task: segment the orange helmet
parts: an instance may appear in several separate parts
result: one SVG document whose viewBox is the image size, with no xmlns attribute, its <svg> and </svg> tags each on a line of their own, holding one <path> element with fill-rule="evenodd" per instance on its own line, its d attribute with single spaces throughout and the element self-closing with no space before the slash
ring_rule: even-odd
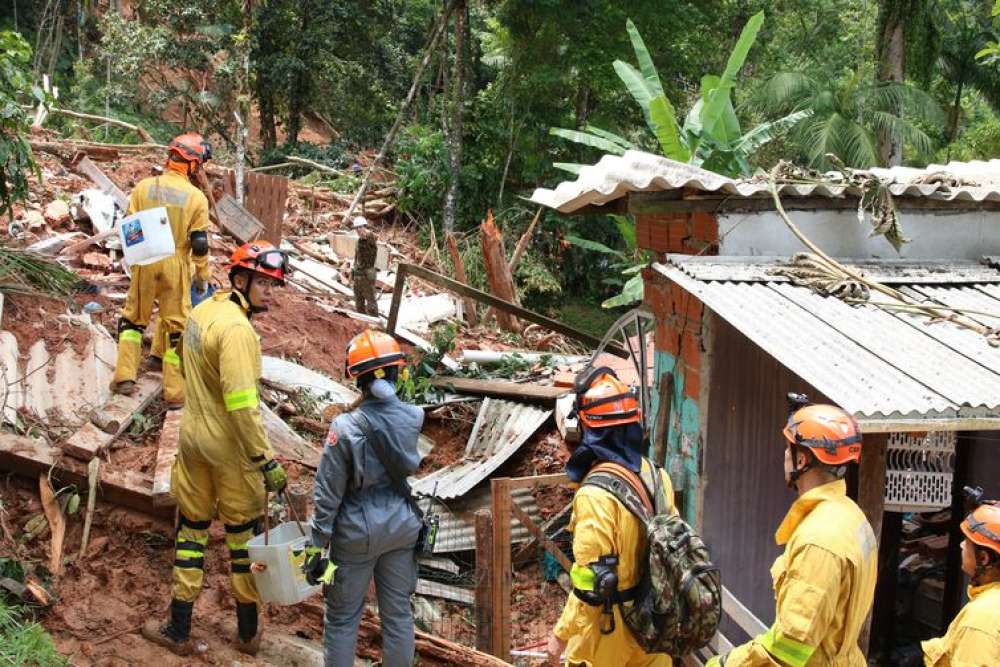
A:
<svg viewBox="0 0 1000 667">
<path fill-rule="evenodd" d="M 405 365 L 404 356 L 398 343 L 393 337 L 383 332 L 373 331 L 369 329 L 354 337 L 350 342 L 347 350 L 346 373 L 349 378 L 355 378 L 366 373 L 385 367 Z"/>
<path fill-rule="evenodd" d="M 200 134 L 192 132 L 188 132 L 177 136 L 172 140 L 168 146 L 169 153 L 176 155 L 182 159 L 189 162 L 194 162 L 200 165 L 211 159 L 212 155 L 210 144 Z"/>
<path fill-rule="evenodd" d="M 261 275 L 275 279 L 284 284 L 287 269 L 287 258 L 284 252 L 274 247 L 270 242 L 263 240 L 257 240 L 239 246 L 233 253 L 230 259 L 230 271 L 238 267 L 246 269 Z"/>
<path fill-rule="evenodd" d="M 783 433 L 788 442 L 809 448 L 820 462 L 829 465 L 838 465 L 860 461 L 862 442 L 860 427 L 852 416 L 841 408 L 831 405 L 816 404 L 802 407 L 791 414 Z"/>
<path fill-rule="evenodd" d="M 990 549 L 1000 555 L 1000 506 L 989 504 L 982 504 L 962 521 L 961 528 L 966 537 L 976 545 Z"/>
<path fill-rule="evenodd" d="M 641 421 L 641 412 L 635 392 L 626 384 L 617 378 L 612 372 L 597 375 L 582 394 L 578 394 L 576 410 L 580 420 L 585 426 L 592 428 L 601 428 L 639 422 Z"/>
</svg>

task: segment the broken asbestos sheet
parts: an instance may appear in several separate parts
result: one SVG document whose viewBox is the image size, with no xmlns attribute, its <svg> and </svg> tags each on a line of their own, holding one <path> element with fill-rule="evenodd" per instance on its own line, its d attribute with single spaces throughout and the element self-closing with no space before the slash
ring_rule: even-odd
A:
<svg viewBox="0 0 1000 667">
<path fill-rule="evenodd" d="M 320 373 L 293 362 L 271 356 L 263 356 L 262 361 L 262 372 L 265 379 L 287 387 L 304 390 L 311 394 L 320 404 L 321 408 L 331 404 L 343 405 L 348 404 L 357 399 L 359 395 L 355 390 L 336 381 Z"/>
<path fill-rule="evenodd" d="M 464 455 L 460 461 L 440 469 L 418 480 L 411 481 L 413 492 L 442 499 L 457 498 L 467 493 L 510 458 L 549 417 L 553 411 L 531 405 L 504 400 L 484 398 Z"/>
<path fill-rule="evenodd" d="M 37 340 L 27 351 L 20 351 L 15 337 L 10 331 L 0 331 L 0 398 L 3 402 L 5 420 L 15 420 L 17 411 L 23 408 L 36 415 L 49 415 L 51 410 L 57 411 L 69 425 L 79 426 L 88 420 L 88 415 L 93 409 L 106 403 L 110 395 L 109 387 L 117 357 L 117 347 L 115 341 L 102 326 L 90 324 L 86 326 L 90 337 L 79 356 L 71 345 L 53 357 L 48 351 L 44 340 Z"/>
</svg>

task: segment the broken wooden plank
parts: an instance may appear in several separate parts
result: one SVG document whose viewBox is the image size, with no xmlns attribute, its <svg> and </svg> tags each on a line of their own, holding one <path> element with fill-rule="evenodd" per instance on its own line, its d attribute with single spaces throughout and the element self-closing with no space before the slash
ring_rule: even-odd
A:
<svg viewBox="0 0 1000 667">
<path fill-rule="evenodd" d="M 171 473 L 178 451 L 182 410 L 172 410 L 167 413 L 159 439 L 157 456 L 154 471 L 152 494 L 152 503 L 157 506 L 173 506 L 175 502 L 171 494 Z"/>
<path fill-rule="evenodd" d="M 85 463 L 97 456 L 113 442 L 118 437 L 101 430 L 93 423 L 87 422 L 67 439 L 63 445 L 65 453 Z"/>
<path fill-rule="evenodd" d="M 580 438 L 580 433 L 579 422 L 577 418 L 572 416 L 575 405 L 575 396 L 571 393 L 556 400 L 556 406 L 554 412 L 555 423 L 560 434 L 566 442 L 578 442 Z M 664 460 L 662 458 L 654 460 Z"/>
<path fill-rule="evenodd" d="M 51 531 L 49 569 L 54 576 L 59 576 L 62 571 L 62 555 L 66 529 L 65 518 L 54 491 L 46 473 L 42 471 L 39 475 L 39 493 L 44 512 Z"/>
<path fill-rule="evenodd" d="M 494 221 L 492 211 L 488 212 L 487 220 L 480 226 L 480 239 L 485 269 L 491 291 L 498 297 L 506 302 L 516 303 L 517 299 L 512 277 L 504 248 L 502 236 Z M 518 330 L 517 320 L 510 315 L 509 311 L 499 309 L 496 313 L 497 322 L 500 328 L 509 331 L 514 331 Z"/>
<path fill-rule="evenodd" d="M 118 229 L 112 229 L 107 231 L 96 234 L 66 247 L 62 250 L 61 254 L 69 256 L 76 256 L 85 252 L 93 245 L 96 245 L 108 239 L 118 235 Z"/>
<path fill-rule="evenodd" d="M 128 212 L 128 199 L 122 190 L 98 167 L 84 154 L 80 154 L 76 160 L 71 165 L 73 169 L 88 177 L 103 192 L 113 198 L 116 204 L 122 213 Z"/>
<path fill-rule="evenodd" d="M 318 468 L 321 450 L 301 437 L 284 422 L 281 418 L 265 405 L 261 404 L 260 408 L 264 423 L 264 427 L 276 457 L 301 463 L 314 469 Z"/>
<path fill-rule="evenodd" d="M 53 478 L 61 482 L 75 484 L 79 489 L 87 486 L 87 467 L 82 462 L 63 456 L 60 447 L 47 442 L 7 433 L 0 433 L 0 470 L 10 471 L 35 480 L 40 473 L 47 473 L 51 468 Z M 152 501 L 152 480 L 137 471 L 109 471 L 102 468 L 100 475 L 100 493 L 105 501 L 157 516 L 173 517 L 173 509 L 154 507 Z"/>
<path fill-rule="evenodd" d="M 394 334 L 397 327 L 402 294 L 405 290 L 405 280 L 411 275 L 463 296 L 467 296 L 498 309 L 512 313 L 522 319 L 535 323 L 595 348 L 599 347 L 601 343 L 600 339 L 555 320 L 489 294 L 417 265 L 401 262 L 397 267 L 397 278 L 387 324 L 387 333 Z M 631 359 L 630 353 L 616 344 L 608 344 L 604 351 L 624 359 Z"/>
<path fill-rule="evenodd" d="M 464 284 L 468 282 L 463 262 L 459 252 L 455 235 L 450 233 L 446 235 L 446 245 L 453 264 L 456 281 Z M 478 323 L 475 301 L 467 296 L 463 298 L 464 316 L 467 323 L 470 327 L 475 327 Z"/>
<path fill-rule="evenodd" d="M 234 198 L 227 194 L 220 198 L 216 203 L 216 210 L 220 225 L 223 229 L 240 243 L 246 243 L 260 238 L 264 231 L 264 226 L 242 205 Z"/>
<path fill-rule="evenodd" d="M 534 537 L 537 542 L 541 544 L 546 551 L 555 558 L 567 573 L 571 571 L 572 567 L 572 563 L 566 555 L 546 536 L 542 530 L 520 506 L 512 498 L 510 508 L 513 514 L 521 523 Z"/>
<path fill-rule="evenodd" d="M 162 392 L 162 382 L 160 374 L 150 374 L 142 376 L 137 380 L 135 393 L 130 396 L 114 394 L 103 407 L 91 413 L 91 422 L 107 433 L 117 437 L 131 425 L 132 417 L 146 408 Z"/>
<path fill-rule="evenodd" d="M 444 388 L 454 392 L 531 401 L 554 402 L 571 391 L 567 388 L 525 383 L 519 383 L 501 380 L 464 378 L 449 376 L 438 376 L 431 379 L 431 385 L 437 387 Z"/>
</svg>

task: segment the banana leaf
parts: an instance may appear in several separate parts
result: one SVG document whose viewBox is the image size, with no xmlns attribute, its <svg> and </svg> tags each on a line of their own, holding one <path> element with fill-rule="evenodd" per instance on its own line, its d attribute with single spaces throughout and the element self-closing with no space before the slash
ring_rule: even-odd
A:
<svg viewBox="0 0 1000 667">
<path fill-rule="evenodd" d="M 672 105 L 665 96 L 659 95 L 652 100 L 649 106 L 649 113 L 651 124 L 651 128 L 656 136 L 661 148 L 662 153 L 665 157 L 682 162 L 688 162 L 691 155 L 680 134 L 675 111 Z"/>
<path fill-rule="evenodd" d="M 763 11 L 752 16 L 744 27 L 729 58 L 725 69 L 716 86 L 709 86 L 708 95 L 705 95 L 705 79 L 703 79 L 703 97 L 705 103 L 701 116 L 702 122 L 708 132 L 721 140 L 727 140 L 727 132 L 732 132 L 732 119 L 736 117 L 734 111 L 730 117 L 729 111 L 732 106 L 730 91 L 735 85 L 735 79 L 745 62 L 747 56 L 756 39 L 764 19 Z M 734 140 L 739 136 L 738 132 L 729 139 Z"/>
<path fill-rule="evenodd" d="M 615 70 L 629 92 L 643 111 L 648 123 L 650 122 L 650 103 L 654 96 L 654 94 L 643 76 L 634 66 L 621 60 L 616 60 L 613 64 Z"/>
<path fill-rule="evenodd" d="M 643 296 L 643 280 L 641 274 L 635 275 L 626 282 L 621 293 L 604 301 L 601 306 L 604 308 L 611 308 L 630 305 L 642 300 Z"/>
<path fill-rule="evenodd" d="M 571 163 L 555 162 L 552 166 L 557 169 L 576 175 L 578 175 L 582 169 L 585 165 L 577 163 Z"/>
<path fill-rule="evenodd" d="M 628 19 L 626 24 L 628 33 L 633 47 L 640 70 L 646 82 L 649 89 L 654 97 L 660 95 L 665 96 L 665 94 L 659 75 L 648 50 L 638 30 L 632 20 Z"/>
<path fill-rule="evenodd" d="M 606 139 L 614 142 L 626 149 L 636 150 L 636 146 L 631 142 L 623 137 L 597 127 L 587 124 L 584 129 L 584 130 L 589 133 Z"/>
<path fill-rule="evenodd" d="M 624 254 L 601 243 L 572 235 L 567 234 L 563 238 L 571 244 L 581 248 L 615 256 L 624 259 L 626 258 Z"/>
<path fill-rule="evenodd" d="M 624 155 L 625 149 L 616 143 L 602 137 L 584 132 L 562 128 L 550 128 L 550 134 L 577 143 L 617 155 Z"/>
</svg>

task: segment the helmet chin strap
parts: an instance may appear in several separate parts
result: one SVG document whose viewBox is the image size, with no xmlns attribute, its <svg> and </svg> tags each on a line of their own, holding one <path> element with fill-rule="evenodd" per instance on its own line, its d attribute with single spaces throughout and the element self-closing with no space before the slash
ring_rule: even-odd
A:
<svg viewBox="0 0 1000 667">
<path fill-rule="evenodd" d="M 796 451 L 790 442 L 788 445 L 791 458 L 793 465 L 793 469 L 789 476 L 787 483 L 788 488 L 798 491 L 798 481 L 805 472 L 812 468 L 813 464 L 812 462 L 807 463 L 803 466 L 799 468 L 797 461 Z"/>
<path fill-rule="evenodd" d="M 236 289 L 245 299 L 248 307 L 247 314 L 248 319 L 252 319 L 252 315 L 262 313 L 269 311 L 267 306 L 255 306 L 252 301 L 250 294 L 253 281 L 257 275 L 252 271 L 247 271 L 243 274 L 247 276 L 246 285 L 241 289 Z"/>
</svg>

